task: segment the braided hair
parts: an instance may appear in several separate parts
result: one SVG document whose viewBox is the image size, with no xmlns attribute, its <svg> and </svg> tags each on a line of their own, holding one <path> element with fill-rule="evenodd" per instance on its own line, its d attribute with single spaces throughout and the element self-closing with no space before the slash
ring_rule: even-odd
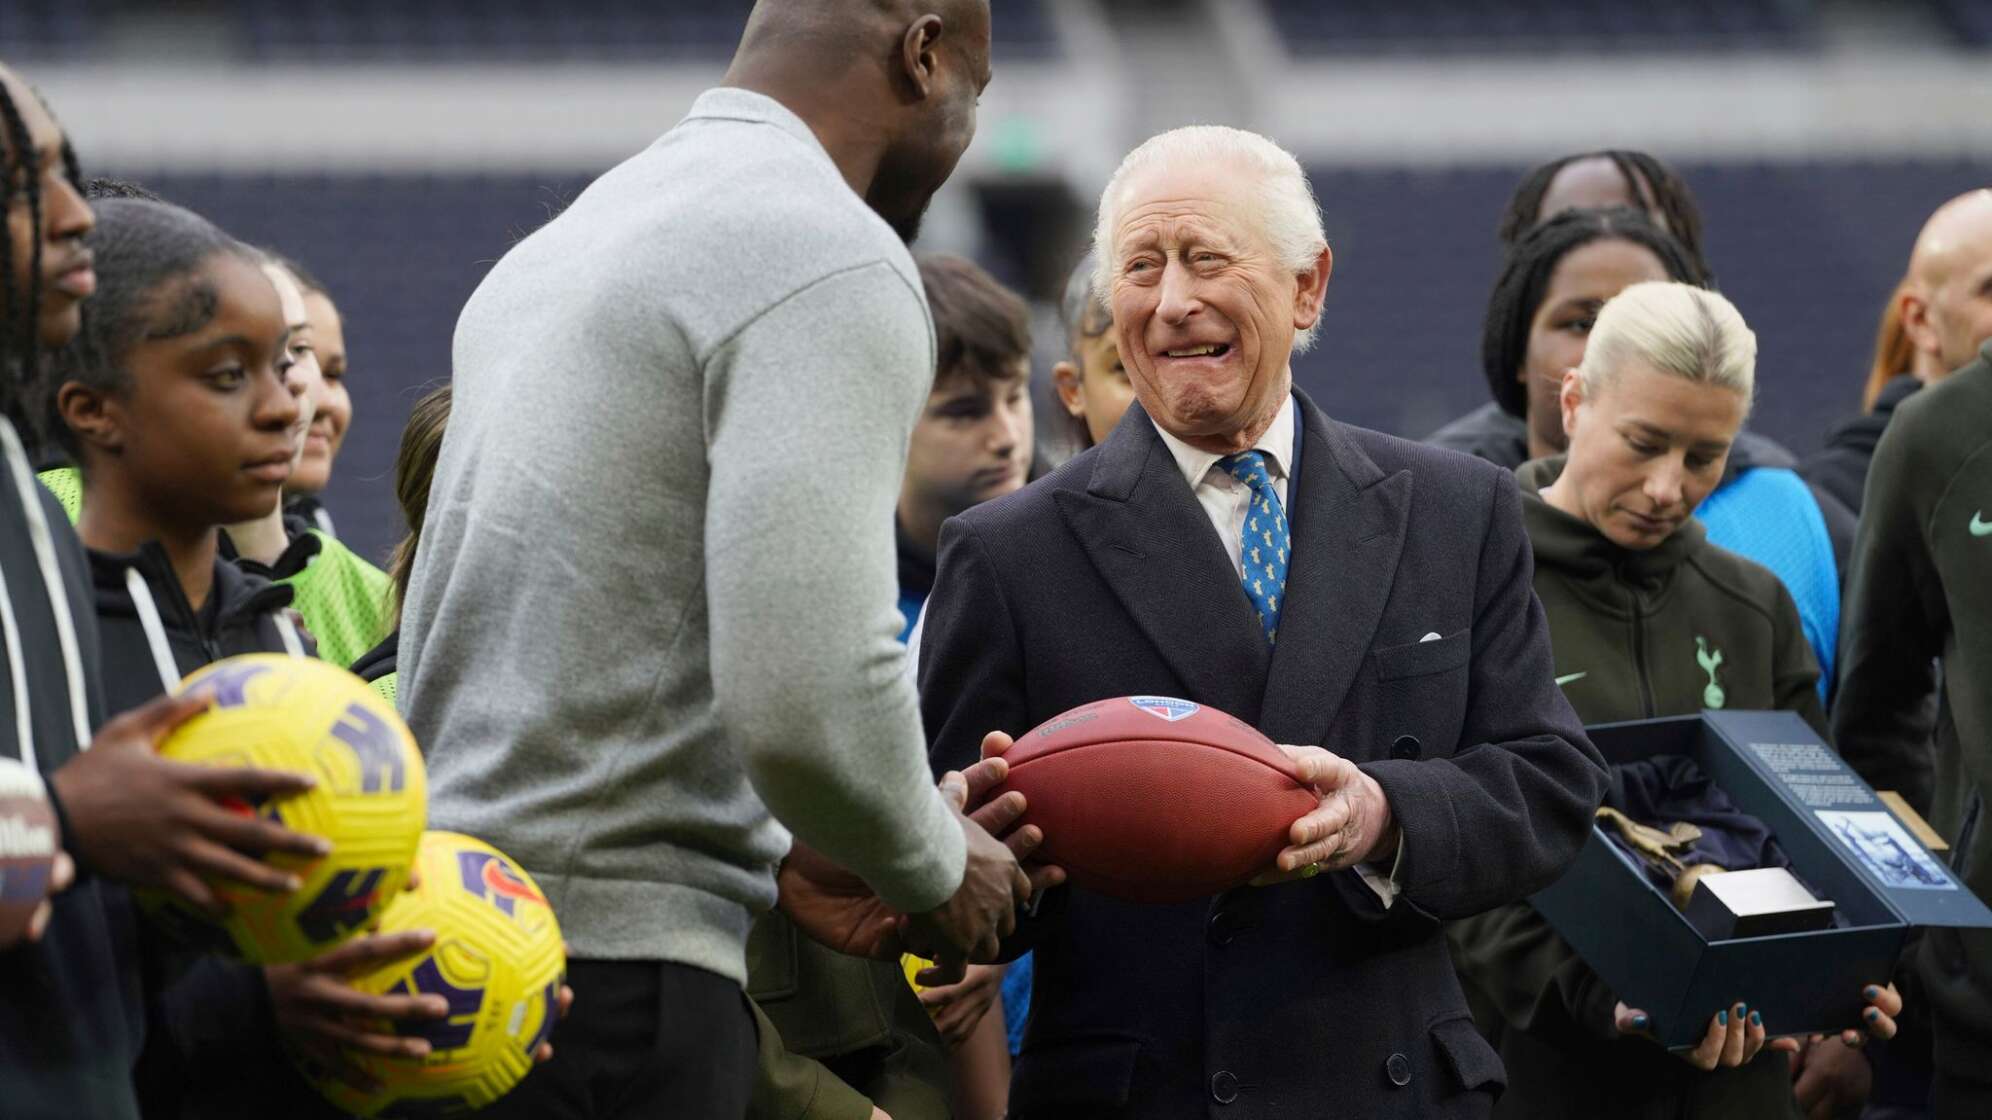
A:
<svg viewBox="0 0 1992 1120">
<path fill-rule="evenodd" d="M 1673 236 L 1653 223 L 1644 212 L 1624 206 L 1601 210 L 1571 210 L 1558 215 L 1528 231 L 1513 246 L 1491 294 L 1483 325 L 1482 348 L 1483 371 L 1493 398 L 1510 416 L 1526 418 L 1528 393 L 1516 376 L 1526 362 L 1532 325 L 1548 291 L 1551 278 L 1564 257 L 1587 244 L 1609 240 L 1627 242 L 1647 249 L 1660 261 L 1671 280 L 1706 287 L 1696 259 Z"/>
<path fill-rule="evenodd" d="M 85 240 L 97 256 L 98 285 L 75 341 L 51 355 L 47 379 L 53 388 L 74 381 L 106 395 L 120 395 L 130 388 L 130 376 L 123 366 L 128 351 L 139 342 L 178 337 L 200 330 L 215 316 L 219 295 L 200 270 L 216 254 L 233 254 L 260 264 L 261 257 L 204 218 L 175 205 L 144 197 L 112 197 L 92 200 L 97 223 Z M 55 412 L 55 393 L 47 394 L 51 431 L 80 465 L 81 450 L 73 433 Z"/>
<path fill-rule="evenodd" d="M 1702 218 L 1692 192 L 1675 172 L 1653 155 L 1641 151 L 1609 149 L 1571 154 L 1534 168 L 1517 188 L 1497 226 L 1497 238 L 1509 248 L 1552 215 L 1540 214 L 1544 198 L 1556 175 L 1571 164 L 1588 159 L 1608 159 L 1623 177 L 1629 197 L 1679 243 L 1697 267 L 1695 283 L 1712 288 L 1714 279 L 1704 257 L 1702 247 Z"/>
<path fill-rule="evenodd" d="M 0 82 L 0 129 L 4 129 L 5 162 L 0 167 L 0 214 L 10 213 L 19 194 L 28 208 L 31 243 L 26 291 L 17 290 L 11 237 L 0 236 L 0 410 L 31 435 L 39 431 L 32 411 L 23 404 L 31 398 L 41 372 L 40 331 L 43 199 L 42 179 L 35 164 L 36 151 L 26 123 L 5 82 Z M 75 154 L 65 136 L 61 151 L 64 172 L 73 184 L 82 183 Z"/>
</svg>

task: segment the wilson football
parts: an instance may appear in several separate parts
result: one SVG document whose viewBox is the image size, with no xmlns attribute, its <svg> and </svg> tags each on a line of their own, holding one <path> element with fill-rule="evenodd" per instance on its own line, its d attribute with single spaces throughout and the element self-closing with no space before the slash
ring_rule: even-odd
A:
<svg viewBox="0 0 1992 1120">
<path fill-rule="evenodd" d="M 1166 903 L 1190 900 L 1241 885 L 1270 866 L 1287 844 L 1291 823 L 1317 806 L 1319 797 L 1300 781 L 1292 761 L 1260 732 L 1222 711 L 1169 696 L 1128 696 L 1094 702 L 1063 713 L 1018 738 L 1007 754 L 1010 775 L 998 792 L 1016 789 L 1028 799 L 1023 823 L 1036 823 L 1046 836 L 1037 858 L 1065 867 L 1073 884 L 1131 902 Z"/>
</svg>

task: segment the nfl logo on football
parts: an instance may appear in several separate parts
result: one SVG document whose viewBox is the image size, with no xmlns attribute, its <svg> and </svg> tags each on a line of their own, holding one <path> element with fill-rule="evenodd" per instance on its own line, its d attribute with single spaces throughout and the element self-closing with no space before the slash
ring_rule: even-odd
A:
<svg viewBox="0 0 1992 1120">
<path fill-rule="evenodd" d="M 1191 702 L 1171 697 L 1151 696 L 1137 696 L 1129 698 L 1129 702 L 1142 711 L 1172 723 L 1190 716 L 1200 710 L 1200 706 Z"/>
</svg>

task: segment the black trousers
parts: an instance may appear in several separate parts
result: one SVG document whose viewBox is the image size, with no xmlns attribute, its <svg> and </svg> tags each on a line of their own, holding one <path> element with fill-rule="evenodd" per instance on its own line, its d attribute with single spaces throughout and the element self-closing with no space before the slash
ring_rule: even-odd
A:
<svg viewBox="0 0 1992 1120">
<path fill-rule="evenodd" d="M 575 961 L 569 962 L 568 981 L 576 996 L 572 1011 L 551 1035 L 556 1055 L 478 1117 L 485 1120 L 744 1120 L 757 1060 L 757 1031 L 744 994 L 738 983 L 702 969 L 663 961 Z"/>
</svg>

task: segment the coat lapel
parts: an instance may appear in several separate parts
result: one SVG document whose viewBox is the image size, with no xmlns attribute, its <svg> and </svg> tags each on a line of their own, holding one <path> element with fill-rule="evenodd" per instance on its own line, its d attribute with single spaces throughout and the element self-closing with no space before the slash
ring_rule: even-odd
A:
<svg viewBox="0 0 1992 1120">
<path fill-rule="evenodd" d="M 1095 565 L 1145 635 L 1185 685 L 1191 698 L 1255 724 L 1271 653 L 1221 541 L 1140 404 L 1135 403 L 1099 450 L 1086 492 L 1062 491 L 1055 496 L 1061 513 Z"/>
<path fill-rule="evenodd" d="M 1278 641 L 1273 650 L 1258 726 L 1278 742 L 1324 745 L 1334 719 L 1366 657 L 1391 590 L 1402 548 L 1413 483 L 1408 471 L 1386 476 L 1338 424 L 1327 418 L 1304 394 L 1295 394 L 1303 417 L 1301 473 L 1288 514 L 1293 543 Z"/>
</svg>

